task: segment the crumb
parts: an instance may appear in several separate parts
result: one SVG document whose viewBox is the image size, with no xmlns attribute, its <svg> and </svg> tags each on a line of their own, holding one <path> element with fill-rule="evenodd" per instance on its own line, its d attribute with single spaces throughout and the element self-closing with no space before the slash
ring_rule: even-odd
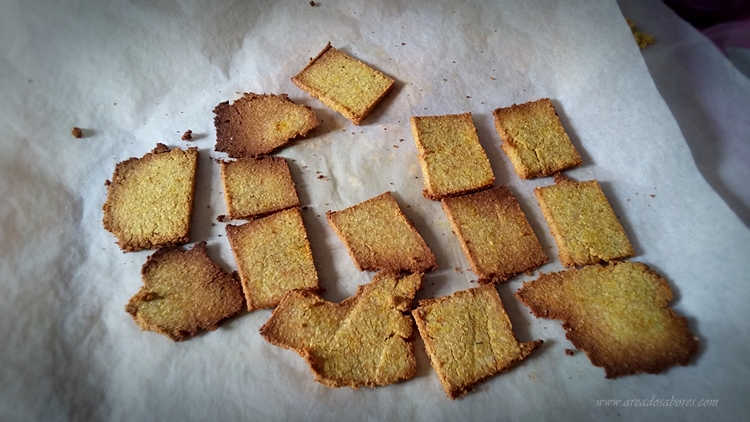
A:
<svg viewBox="0 0 750 422">
<path fill-rule="evenodd" d="M 321 174 L 316 178 L 321 179 L 325 179 L 325 176 Z"/>
<path fill-rule="evenodd" d="M 393 148 L 397 148 L 395 149 L 399 148 L 397 144 L 396 146 L 394 143 Z"/>
<path fill-rule="evenodd" d="M 454 267 L 454 271 L 461 273 L 463 273 L 461 268 L 459 267 Z"/>
<path fill-rule="evenodd" d="M 312 0 L 310 0 L 309 3 L 309 5 L 314 7 L 315 6 L 315 2 Z"/>
<path fill-rule="evenodd" d="M 219 222 L 225 222 L 227 219 L 226 215 L 222 215 L 224 214 L 217 216 L 216 220 Z"/>
<path fill-rule="evenodd" d="M 186 141 L 191 141 L 192 139 L 192 130 L 188 130 L 184 132 L 181 138 L 181 140 Z"/>
<path fill-rule="evenodd" d="M 109 186 L 111 185 L 111 181 L 109 180 L 105 180 L 104 186 L 105 184 L 105 186 Z"/>
<path fill-rule="evenodd" d="M 489 77 L 489 79 L 494 81 L 495 80 L 497 79 L 493 77 Z"/>
<path fill-rule="evenodd" d="M 302 210 L 306 210 L 310 207 L 306 206 L 301 207 Z"/>
<path fill-rule="evenodd" d="M 653 35 L 641 32 L 636 26 L 634 22 L 630 19 L 626 18 L 627 23 L 630 28 L 634 38 L 640 49 L 644 49 L 651 45 L 655 43 L 655 39 Z"/>
<path fill-rule="evenodd" d="M 78 127 L 73 127 L 71 131 L 71 135 L 75 138 L 79 139 L 83 137 L 82 129 Z"/>
<path fill-rule="evenodd" d="M 653 198 L 655 198 L 655 195 L 653 194 L 649 195 Z"/>
<path fill-rule="evenodd" d="M 570 349 L 565 349 L 565 354 L 569 356 L 574 356 L 575 353 L 574 350 Z"/>
</svg>

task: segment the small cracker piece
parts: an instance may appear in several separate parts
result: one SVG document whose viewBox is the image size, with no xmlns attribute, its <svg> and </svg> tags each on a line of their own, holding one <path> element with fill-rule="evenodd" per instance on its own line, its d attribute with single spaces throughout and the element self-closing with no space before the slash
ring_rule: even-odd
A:
<svg viewBox="0 0 750 422">
<path fill-rule="evenodd" d="M 484 283 L 503 281 L 518 274 L 533 270 L 546 263 L 548 259 L 516 199 L 507 187 L 500 186 L 472 194 L 442 200 L 443 208 L 460 242 L 462 250 L 470 263 L 473 271 L 480 277 L 479 282 Z"/>
<path fill-rule="evenodd" d="M 535 101 L 503 108 L 499 108 L 493 111 L 496 129 L 503 142 L 500 146 L 509 158 L 519 176 L 524 179 L 529 179 L 551 175 L 566 169 L 580 165 L 582 161 L 580 155 L 571 142 L 561 123 L 552 103 L 548 97 Z"/>
<path fill-rule="evenodd" d="M 112 181 L 107 183 L 108 195 L 103 207 L 103 227 L 114 234 L 121 249 L 127 252 L 183 244 L 188 242 L 197 167 L 198 149 L 193 147 L 185 151 L 178 148 L 170 150 L 166 145 L 159 143 L 154 150 L 140 158 L 131 158 L 117 164 L 114 171 Z"/>
<path fill-rule="evenodd" d="M 329 224 L 346 246 L 353 261 L 360 271 L 375 270 L 422 272 L 437 268 L 435 257 L 419 234 L 403 213 L 389 190 L 378 196 L 343 210 L 325 213 Z"/>
<path fill-rule="evenodd" d="M 577 182 L 558 175 L 555 179 L 556 185 L 535 188 L 535 194 L 552 233 L 557 243 L 562 264 L 566 267 L 594 264 L 604 261 L 627 258 L 634 255 L 634 251 L 626 234 L 605 196 L 597 180 Z"/>
<path fill-rule="evenodd" d="M 654 374 L 659 373 L 676 364 L 685 365 L 698 349 L 698 339 L 689 332 L 686 318 L 678 315 L 667 306 L 674 296 L 667 282 L 642 263 L 620 262 L 606 266 L 594 265 L 561 272 L 541 275 L 537 280 L 526 282 L 515 296 L 529 308 L 536 317 L 562 320 L 568 339 L 578 348 L 583 350 L 595 366 L 604 367 L 607 379 L 644 372 Z"/>
<path fill-rule="evenodd" d="M 226 233 L 238 267 L 242 285 L 249 311 L 276 306 L 286 292 L 295 289 L 318 289 L 318 278 L 303 221 L 298 208 L 292 208 L 238 226 L 226 225 Z"/>
<path fill-rule="evenodd" d="M 294 138 L 303 137 L 319 124 L 314 112 L 310 107 L 296 104 L 290 100 L 286 94 L 281 95 L 246 93 L 242 97 L 236 100 L 230 105 L 228 101 L 218 104 L 214 109 L 215 116 L 214 120 L 217 136 L 215 150 L 219 152 L 226 152 L 230 157 L 235 158 L 268 154 L 286 145 Z"/>
<path fill-rule="evenodd" d="M 296 352 L 306 360 L 315 376 L 316 381 L 331 387 L 350 387 L 356 389 L 361 386 L 373 387 L 385 385 L 412 378 L 416 372 L 411 319 L 402 313 L 409 310 L 416 291 L 420 288 L 423 275 L 419 273 L 408 275 L 382 272 L 375 275 L 369 284 L 359 286 L 355 295 L 337 304 L 326 301 L 310 291 L 292 291 L 286 294 L 267 322 L 260 330 L 260 334 L 270 343 Z"/>
<path fill-rule="evenodd" d="M 494 184 L 494 176 L 487 156 L 479 141 L 476 129 L 473 123 L 471 112 L 462 114 L 437 116 L 414 116 L 410 118 L 412 133 L 418 152 L 418 157 L 424 176 L 425 189 L 424 194 L 427 198 L 436 200 L 452 196 L 456 196 L 490 187 Z"/>
<path fill-rule="evenodd" d="M 258 158 L 247 157 L 233 161 L 216 160 L 220 164 L 221 174 L 228 213 L 231 219 L 247 219 L 261 217 L 275 212 L 294 207 L 299 206 L 299 201 L 286 158 L 266 156 Z"/>
<path fill-rule="evenodd" d="M 174 247 L 160 249 L 150 256 L 142 268 L 143 285 L 137 294 L 133 296 L 125 307 L 126 311 L 143 330 L 153 331 L 166 336 L 175 341 L 182 341 L 193 336 L 201 329 L 213 331 L 218 328 L 219 323 L 237 313 L 242 309 L 244 303 L 241 286 L 236 273 L 226 274 L 206 255 L 206 242 L 200 242 L 187 251 Z"/>
<path fill-rule="evenodd" d="M 445 391 L 451 399 L 467 394 L 476 384 L 492 376 L 507 371 L 543 344 L 542 339 L 519 344 L 513 333 L 511 324 L 493 284 L 456 292 L 449 296 L 433 299 L 422 300 L 419 307 L 412 311 L 420 334 L 424 341 L 427 353 Z"/>
<path fill-rule="evenodd" d="M 294 84 L 335 111 L 340 113 L 354 124 L 359 125 L 380 100 L 384 97 L 394 84 L 394 80 L 360 61 L 341 52 L 329 44 L 298 74 L 291 79 Z"/>
</svg>

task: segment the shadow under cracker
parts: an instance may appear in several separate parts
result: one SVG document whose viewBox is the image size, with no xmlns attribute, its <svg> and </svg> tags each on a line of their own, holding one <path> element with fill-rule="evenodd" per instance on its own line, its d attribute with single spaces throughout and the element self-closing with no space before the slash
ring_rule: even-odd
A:
<svg viewBox="0 0 750 422">
<path fill-rule="evenodd" d="M 381 120 L 384 114 L 386 114 L 389 108 L 405 85 L 404 83 L 394 79 L 394 82 L 391 88 L 386 94 L 375 106 L 371 112 L 367 115 L 359 126 L 365 126 L 383 123 Z"/>
<path fill-rule="evenodd" d="M 192 214 L 190 224 L 190 242 L 198 242 L 206 240 L 210 237 L 211 231 L 211 224 L 213 217 L 213 211 L 211 207 L 211 190 L 215 171 L 218 167 L 210 156 L 210 150 L 206 148 L 198 150 L 198 158 Z"/>
<path fill-rule="evenodd" d="M 622 226 L 634 250 L 634 257 L 641 255 L 643 250 L 640 245 L 631 226 L 628 221 L 621 205 L 621 201 L 619 199 L 614 193 L 611 187 L 611 183 L 609 182 L 598 181 L 606 198 L 613 210 L 617 219 Z"/>
</svg>

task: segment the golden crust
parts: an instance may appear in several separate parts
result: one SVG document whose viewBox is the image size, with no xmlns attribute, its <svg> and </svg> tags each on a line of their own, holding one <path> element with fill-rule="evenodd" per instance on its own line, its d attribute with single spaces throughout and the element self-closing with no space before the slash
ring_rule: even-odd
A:
<svg viewBox="0 0 750 422">
<path fill-rule="evenodd" d="M 494 175 L 485 152 L 480 143 L 470 112 L 464 114 L 436 116 L 415 116 L 410 118 L 413 137 L 418 151 L 418 157 L 424 177 L 425 188 L 424 195 L 428 198 L 434 200 L 460 195 L 490 187 L 494 184 Z"/>
<path fill-rule="evenodd" d="M 117 164 L 111 182 L 107 182 L 108 189 L 107 198 L 103 206 L 103 224 L 105 229 L 116 235 L 118 247 L 127 252 L 183 244 L 189 241 L 190 223 L 196 175 L 198 151 L 194 146 L 186 151 L 177 148 L 170 150 L 165 144 L 157 144 L 156 148 L 140 158 L 131 158 Z"/>
<path fill-rule="evenodd" d="M 566 169 L 581 165 L 581 156 L 571 142 L 561 123 L 552 103 L 547 97 L 539 100 L 519 105 L 514 104 L 509 107 L 497 109 L 493 111 L 496 130 L 503 141 L 501 147 L 509 158 L 519 176 L 524 179 L 528 179 L 552 175 Z"/>
<path fill-rule="evenodd" d="M 556 185 L 535 188 L 535 195 L 557 243 L 561 262 L 566 267 L 573 267 L 577 265 L 586 265 L 618 259 L 628 258 L 634 255 L 634 251 L 625 232 L 596 180 L 576 182 L 559 175 L 555 177 Z"/>
<path fill-rule="evenodd" d="M 420 301 L 420 306 L 412 311 L 420 334 L 424 341 L 427 353 L 445 391 L 452 400 L 467 393 L 478 383 L 494 375 L 507 371 L 543 344 L 542 340 L 523 343 L 519 343 L 513 333 L 511 324 L 493 284 L 460 291 L 449 296 Z"/>
<path fill-rule="evenodd" d="M 299 206 L 299 201 L 287 161 L 282 157 L 266 157 L 257 158 L 248 157 L 232 161 L 216 160 L 220 165 L 221 173 L 228 213 L 231 219 L 245 219 L 261 217 L 282 210 Z"/>
<path fill-rule="evenodd" d="M 353 261 L 360 271 L 371 270 L 422 272 L 437 268 L 435 257 L 423 239 L 406 217 L 389 191 L 346 209 L 334 212 L 328 211 L 326 215 L 329 224 L 346 246 Z"/>
<path fill-rule="evenodd" d="M 286 145 L 294 138 L 303 137 L 319 124 L 314 112 L 310 107 L 296 104 L 289 99 L 286 94 L 277 95 L 246 93 L 242 97 L 236 100 L 230 105 L 228 101 L 218 104 L 214 109 L 215 117 L 214 121 L 217 134 L 215 150 L 219 152 L 226 152 L 231 158 L 252 157 L 270 153 Z"/>
<path fill-rule="evenodd" d="M 226 225 L 226 233 L 238 267 L 244 293 L 249 311 L 276 306 L 286 292 L 296 289 L 318 290 L 318 278 L 303 221 L 298 208 L 292 208 L 238 226 Z"/>
<path fill-rule="evenodd" d="M 698 339 L 689 332 L 686 318 L 677 315 L 668 305 L 672 298 L 672 291 L 666 281 L 641 263 L 619 262 L 606 266 L 596 265 L 555 273 L 541 275 L 537 280 L 525 283 L 516 294 L 517 298 L 529 308 L 536 317 L 562 320 L 567 333 L 566 337 L 578 348 L 583 350 L 595 366 L 604 367 L 607 379 L 644 372 L 654 374 L 659 373 L 676 364 L 685 366 L 698 347 Z"/>
<path fill-rule="evenodd" d="M 177 248 L 163 248 L 148 257 L 142 268 L 143 287 L 130 300 L 124 308 L 142 329 L 156 332 L 165 335 L 175 341 L 182 341 L 195 335 L 199 329 L 216 330 L 221 321 L 241 311 L 244 302 L 241 287 L 236 272 L 229 274 L 223 272 L 206 254 L 206 242 L 200 242 L 187 251 Z"/>
<path fill-rule="evenodd" d="M 422 274 L 401 275 L 381 272 L 377 274 L 369 284 L 359 286 L 355 295 L 338 304 L 325 301 L 314 293 L 305 291 L 292 291 L 286 294 L 265 325 L 260 329 L 260 333 L 269 343 L 294 351 L 306 360 L 315 376 L 316 381 L 331 387 L 350 387 L 356 389 L 361 386 L 373 387 L 385 385 L 412 378 L 416 372 L 416 360 L 414 355 L 411 319 L 402 313 L 411 309 L 411 303 L 421 284 Z"/>
<path fill-rule="evenodd" d="M 291 79 L 294 84 L 322 102 L 327 106 L 343 115 L 353 123 L 358 126 L 362 121 L 392 87 L 394 80 L 361 62 L 337 50 L 328 43 L 324 49 L 298 74 Z"/>
<path fill-rule="evenodd" d="M 530 225 L 514 196 L 504 185 L 468 195 L 442 200 L 443 208 L 460 242 L 463 251 L 473 270 L 480 278 L 480 283 L 503 281 L 520 273 L 533 270 L 546 263 L 548 259 Z"/>
</svg>

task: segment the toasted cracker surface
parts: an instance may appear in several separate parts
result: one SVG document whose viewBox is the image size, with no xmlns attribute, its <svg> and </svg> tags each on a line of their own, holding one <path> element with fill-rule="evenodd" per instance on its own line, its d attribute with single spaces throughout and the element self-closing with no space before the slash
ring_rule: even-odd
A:
<svg viewBox="0 0 750 422">
<path fill-rule="evenodd" d="M 343 210 L 326 213 L 329 224 L 345 244 L 353 261 L 360 271 L 375 270 L 422 272 L 436 268 L 436 259 L 423 239 L 403 213 L 390 192 L 385 193 Z"/>
<path fill-rule="evenodd" d="M 445 391 L 451 399 L 467 394 L 476 384 L 489 377 L 506 371 L 525 358 L 535 349 L 542 345 L 542 340 L 523 343 L 519 343 L 513 333 L 511 324 L 493 284 L 460 291 L 449 296 L 420 301 L 420 306 L 412 312 L 420 334 L 424 341 L 427 353 Z"/>
<path fill-rule="evenodd" d="M 215 330 L 221 321 L 241 311 L 244 302 L 240 283 L 236 273 L 227 274 L 206 255 L 206 242 L 200 242 L 187 251 L 177 248 L 163 248 L 148 257 L 142 268 L 143 287 L 129 301 L 125 309 L 142 329 L 157 332 L 178 342 L 194 336 L 200 329 Z"/>
<path fill-rule="evenodd" d="M 140 158 L 131 158 L 116 165 L 112 181 L 107 183 L 108 189 L 107 199 L 103 206 L 103 227 L 114 234 L 121 249 L 127 252 L 188 243 L 198 156 L 197 147 L 189 148 L 186 152 L 178 148 L 170 150 L 165 144 L 157 144 L 156 148 Z"/>
<path fill-rule="evenodd" d="M 226 152 L 231 158 L 252 157 L 270 153 L 286 145 L 294 138 L 303 137 L 319 124 L 314 112 L 310 107 L 296 104 L 289 99 L 286 94 L 277 95 L 246 93 L 231 104 L 223 102 L 214 108 L 215 118 L 214 119 L 217 135 L 215 150 L 219 152 Z"/>
<path fill-rule="evenodd" d="M 225 161 L 219 160 L 226 204 L 230 219 L 241 219 L 256 218 L 289 208 L 299 206 L 299 201 L 289 167 L 285 158 L 267 156 L 258 158 L 249 157 L 232 161 Z"/>
<path fill-rule="evenodd" d="M 686 365 L 698 346 L 698 339 L 689 332 L 686 318 L 680 316 L 667 306 L 674 296 L 667 282 L 642 263 L 620 262 L 606 266 L 596 265 L 541 276 L 536 280 L 525 283 L 515 296 L 529 308 L 536 317 L 562 320 L 568 339 L 577 347 L 585 352 L 593 364 L 604 368 L 607 379 L 644 372 L 654 374 L 659 373 L 676 364 Z"/>
</svg>

